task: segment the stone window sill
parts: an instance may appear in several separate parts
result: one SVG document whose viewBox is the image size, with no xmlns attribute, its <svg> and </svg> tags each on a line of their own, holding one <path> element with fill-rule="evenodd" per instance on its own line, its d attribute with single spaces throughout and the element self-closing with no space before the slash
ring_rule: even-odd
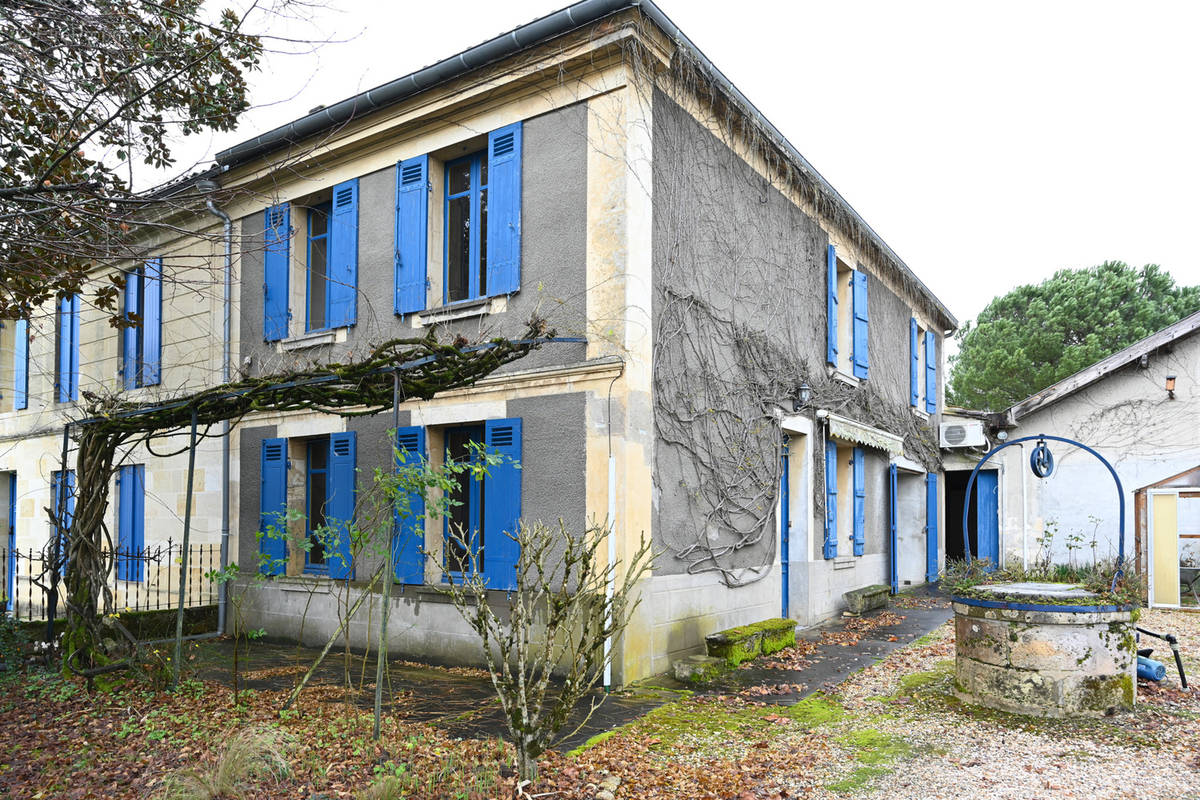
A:
<svg viewBox="0 0 1200 800">
<path fill-rule="evenodd" d="M 413 315 L 413 327 L 422 327 L 454 321 L 481 317 L 494 313 L 499 313 L 506 310 L 507 302 L 507 296 L 495 296 L 460 302 L 422 311 Z"/>
<path fill-rule="evenodd" d="M 833 569 L 838 570 L 853 568 L 856 564 L 857 558 L 854 556 L 838 556 L 833 559 Z"/>
<path fill-rule="evenodd" d="M 849 373 L 844 372 L 839 368 L 829 367 L 829 374 L 831 378 L 848 386 L 856 387 L 860 384 L 860 379 Z"/>
<path fill-rule="evenodd" d="M 278 342 L 278 352 L 291 352 L 346 341 L 347 328 L 338 328 L 311 332 L 287 338 Z"/>
</svg>

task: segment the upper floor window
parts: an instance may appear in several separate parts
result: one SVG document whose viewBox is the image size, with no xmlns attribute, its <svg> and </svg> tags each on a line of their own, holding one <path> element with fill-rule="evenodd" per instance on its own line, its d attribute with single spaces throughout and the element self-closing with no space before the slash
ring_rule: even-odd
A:
<svg viewBox="0 0 1200 800">
<path fill-rule="evenodd" d="M 861 269 L 853 269 L 838 257 L 835 246 L 830 244 L 827 249 L 827 363 L 845 375 L 865 380 L 869 374 L 869 310 L 867 273 Z"/>
<path fill-rule="evenodd" d="M 124 297 L 124 315 L 129 325 L 122 329 L 122 374 L 126 390 L 160 383 L 162 315 L 162 258 L 148 260 L 126 274 Z"/>
<path fill-rule="evenodd" d="M 329 286 L 328 258 L 330 203 L 326 202 L 310 208 L 307 215 L 308 219 L 306 287 L 306 331 L 326 329 L 329 316 L 328 304 L 330 295 Z"/>
<path fill-rule="evenodd" d="M 936 334 L 921 327 L 915 318 L 910 318 L 910 403 L 914 408 L 922 409 L 929 414 L 937 411 L 937 375 L 938 363 Z"/>
<path fill-rule="evenodd" d="M 78 399 L 79 379 L 80 300 L 79 294 L 59 298 L 56 316 L 56 345 L 55 394 L 58 402 L 71 402 Z"/>
<path fill-rule="evenodd" d="M 264 210 L 263 283 L 264 341 L 275 341 L 287 338 L 291 333 L 293 299 L 291 295 L 293 265 L 291 246 L 293 210 L 307 219 L 295 221 L 298 226 L 307 225 L 302 261 L 297 261 L 296 269 L 303 270 L 303 278 L 295 285 L 303 287 L 303 297 L 296 300 L 304 306 L 305 331 L 316 331 L 355 325 L 357 316 L 358 212 L 359 187 L 357 178 L 333 186 L 330 200 L 307 206 L 283 204 L 270 207 Z"/>
<path fill-rule="evenodd" d="M 395 310 L 399 315 L 425 310 L 431 295 L 445 303 L 516 293 L 520 285 L 522 129 L 520 122 L 489 132 L 485 149 L 463 156 L 441 159 L 442 153 L 420 155 L 400 162 L 396 168 Z M 442 232 L 439 243 L 443 252 L 430 254 L 430 230 Z M 431 215 L 430 205 L 436 179 L 442 198 Z M 434 288 L 437 272 L 430 274 L 431 267 L 441 272 L 440 291 Z"/>
<path fill-rule="evenodd" d="M 445 240 L 445 302 L 450 303 L 487 296 L 487 264 L 488 162 L 486 150 L 446 164 L 446 195 L 444 215 L 446 231 Z"/>
</svg>

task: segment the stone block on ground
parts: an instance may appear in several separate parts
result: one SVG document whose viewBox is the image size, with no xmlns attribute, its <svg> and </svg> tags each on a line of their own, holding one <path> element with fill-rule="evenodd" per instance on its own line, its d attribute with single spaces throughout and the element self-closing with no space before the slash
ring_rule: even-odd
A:
<svg viewBox="0 0 1200 800">
<path fill-rule="evenodd" d="M 846 592 L 842 595 L 850 612 L 854 614 L 861 614 L 871 610 L 887 608 L 889 601 L 890 589 L 887 585 L 877 584 Z"/>
<path fill-rule="evenodd" d="M 706 636 L 706 648 L 709 656 L 722 659 L 730 666 L 736 666 L 744 661 L 757 657 L 762 651 L 762 632 L 753 626 L 740 626 Z"/>
<path fill-rule="evenodd" d="M 729 666 L 724 659 L 705 655 L 691 655 L 672 662 L 673 674 L 677 680 L 687 683 L 703 683 L 714 679 L 728 670 Z"/>
<path fill-rule="evenodd" d="M 797 624 L 795 620 L 782 618 L 773 618 L 752 625 L 762 632 L 761 645 L 761 651 L 765 656 L 795 645 L 796 641 L 796 628 Z"/>
</svg>

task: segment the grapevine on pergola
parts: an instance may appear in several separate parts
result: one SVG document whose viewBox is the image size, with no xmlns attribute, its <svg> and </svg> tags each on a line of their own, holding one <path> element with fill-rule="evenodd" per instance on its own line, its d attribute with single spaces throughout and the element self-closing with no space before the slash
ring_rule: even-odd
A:
<svg viewBox="0 0 1200 800">
<path fill-rule="evenodd" d="M 503 365 L 519 359 L 556 336 L 543 319 L 534 316 L 519 339 L 496 338 L 473 344 L 460 336 L 449 342 L 438 341 L 433 329 L 424 337 L 390 339 L 375 347 L 364 358 L 222 384 L 167 401 L 132 403 L 117 395 L 83 392 L 85 418 L 72 424 L 76 446 L 76 509 L 68 526 L 51 512 L 52 524 L 65 529 L 65 601 L 67 622 L 62 645 L 65 668 L 78 674 L 93 675 L 124 666 L 123 647 L 112 643 L 119 637 L 132 644 L 133 640 L 116 619 L 101 612 L 111 611 L 112 597 L 106 581 L 113 566 L 113 546 L 105 522 L 110 484 L 119 449 L 132 442 L 152 440 L 195 425 L 205 430 L 225 421 L 235 424 L 248 414 L 258 412 L 318 411 L 346 417 L 370 415 L 392 407 L 398 388 L 400 401 L 431 398 L 440 392 L 471 385 Z"/>
</svg>

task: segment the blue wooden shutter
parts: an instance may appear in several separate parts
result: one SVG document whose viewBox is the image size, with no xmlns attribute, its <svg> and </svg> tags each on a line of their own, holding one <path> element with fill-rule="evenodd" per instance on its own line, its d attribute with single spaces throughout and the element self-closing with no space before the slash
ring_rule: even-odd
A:
<svg viewBox="0 0 1200 800">
<path fill-rule="evenodd" d="M 910 405 L 915 408 L 919 403 L 920 357 L 920 347 L 918 326 L 915 318 L 910 318 Z"/>
<path fill-rule="evenodd" d="M 20 319 L 16 321 L 15 330 L 14 359 L 14 410 L 22 410 L 28 408 L 28 381 L 29 347 L 28 320 Z"/>
<path fill-rule="evenodd" d="M 264 341 L 275 341 L 287 338 L 290 317 L 289 306 L 289 283 L 290 261 L 289 255 L 290 233 L 290 211 L 287 203 L 267 208 L 264 213 Z"/>
<path fill-rule="evenodd" d="M 866 273 L 857 269 L 852 273 L 853 338 L 852 350 L 853 360 L 853 374 L 862 380 L 868 378 L 869 358 L 869 331 L 868 282 Z"/>
<path fill-rule="evenodd" d="M 161 374 L 162 309 L 162 258 L 154 258 L 146 261 L 143 282 L 143 328 L 141 362 L 142 375 L 141 386 L 148 386 L 160 384 Z"/>
<path fill-rule="evenodd" d="M 976 504 L 976 526 L 977 558 L 990 560 L 990 571 L 999 568 L 998 494 L 998 470 L 981 470 L 978 474 L 975 486 Z"/>
<path fill-rule="evenodd" d="M 359 198 L 358 178 L 334 186 L 329 238 L 329 278 L 327 283 L 329 295 L 329 318 L 327 322 L 329 328 L 350 326 L 356 323 Z"/>
<path fill-rule="evenodd" d="M 837 445 L 827 441 L 825 445 L 825 472 L 826 494 L 825 500 L 824 559 L 836 558 L 837 552 Z"/>
<path fill-rule="evenodd" d="M 890 586 L 892 594 L 897 594 L 899 589 L 898 552 L 898 469 L 896 464 L 889 464 L 889 552 Z"/>
<path fill-rule="evenodd" d="M 488 151 L 487 245 L 487 293 L 491 295 L 510 294 L 518 291 L 520 285 L 522 161 L 522 123 L 517 123 L 489 132 Z"/>
<path fill-rule="evenodd" d="M 852 461 L 853 497 L 853 555 L 858 556 L 863 555 L 865 540 L 865 456 L 862 447 L 854 447 Z"/>
<path fill-rule="evenodd" d="M 396 580 L 404 584 L 420 585 L 424 583 L 424 545 L 425 501 L 422 491 L 409 492 L 407 504 L 407 516 L 401 517 L 397 509 L 397 535 L 393 542 L 393 554 Z M 427 459 L 426 436 L 424 428 L 418 426 L 400 427 L 396 433 L 397 465 L 403 464 L 410 467 L 421 463 Z"/>
<path fill-rule="evenodd" d="M 836 367 L 838 359 L 838 344 L 837 340 L 838 326 L 837 259 L 835 246 L 831 244 L 827 248 L 827 363 Z"/>
<path fill-rule="evenodd" d="M 925 357 L 926 363 L 925 370 L 926 390 L 925 409 L 929 414 L 937 411 L 937 344 L 935 334 L 931 331 L 927 331 L 925 335 Z"/>
<path fill-rule="evenodd" d="M 938 500 L 937 475 L 931 472 L 926 474 L 926 505 L 927 523 L 926 527 L 927 547 L 927 567 L 926 580 L 931 583 L 937 582 L 939 575 L 938 520 Z"/>
<path fill-rule="evenodd" d="M 332 433 L 329 440 L 328 474 L 328 496 L 325 515 L 328 525 L 336 529 L 336 539 L 327 547 L 326 558 L 330 577 L 334 579 L 351 579 L 353 575 L 351 528 L 354 517 L 356 494 L 356 438 L 354 432 Z"/>
<path fill-rule="evenodd" d="M 428 208 L 431 189 L 428 178 L 428 155 L 422 155 L 397 163 L 397 178 L 395 248 L 395 313 L 402 315 L 425 310 L 428 261 Z"/>
<path fill-rule="evenodd" d="M 69 383 L 69 400 L 77 400 L 80 381 L 80 328 L 81 322 L 80 297 L 77 293 L 70 297 L 70 360 Z M 73 483 L 73 472 L 70 479 Z"/>
<path fill-rule="evenodd" d="M 132 552 L 133 524 L 133 505 L 132 490 L 134 482 L 131 474 L 132 466 L 123 466 L 118 469 L 117 482 L 117 494 L 118 532 L 116 568 L 118 580 L 129 580 L 131 561 L 129 557 Z"/>
<path fill-rule="evenodd" d="M 144 465 L 127 465 L 121 467 L 118 474 L 118 543 L 117 576 L 119 580 L 136 581 L 143 580 L 143 563 L 140 557 L 144 546 Z"/>
<path fill-rule="evenodd" d="M 490 468 L 484 482 L 483 556 L 484 570 L 490 588 L 510 590 L 516 588 L 516 568 L 519 555 L 519 546 L 508 534 L 516 535 L 518 521 L 521 514 L 521 473 L 520 468 L 522 429 L 522 420 L 518 418 L 490 420 L 485 422 L 485 442 L 488 452 L 500 455 L 503 462 Z"/>
<path fill-rule="evenodd" d="M 260 514 L 259 534 L 260 538 L 260 552 L 265 559 L 260 571 L 267 575 L 282 575 L 286 573 L 287 549 L 286 537 L 287 531 L 287 473 L 288 465 L 287 450 L 288 440 L 284 438 L 264 439 L 262 443 L 261 474 Z"/>
<path fill-rule="evenodd" d="M 140 357 L 138 343 L 140 326 L 144 325 L 144 321 L 122 329 L 122 361 L 121 371 L 123 379 L 123 385 L 126 391 L 138 387 L 138 374 Z M 141 301 L 141 277 L 138 270 L 130 270 L 125 276 L 124 310 L 125 320 L 132 324 L 134 315 L 140 315 L 139 308 Z"/>
</svg>

